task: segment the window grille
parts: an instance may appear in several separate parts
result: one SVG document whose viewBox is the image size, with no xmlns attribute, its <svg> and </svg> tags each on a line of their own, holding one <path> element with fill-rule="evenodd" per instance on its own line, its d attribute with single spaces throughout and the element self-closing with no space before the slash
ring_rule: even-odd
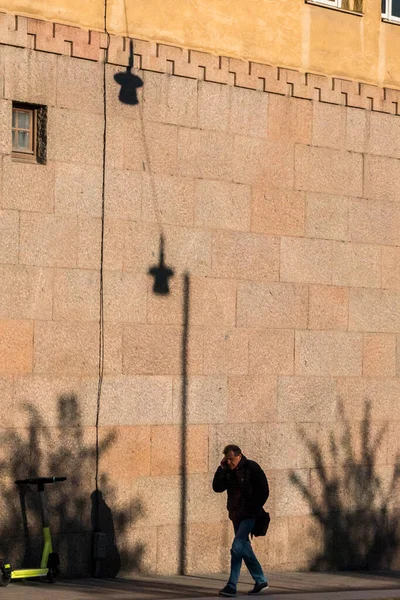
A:
<svg viewBox="0 0 400 600">
<path fill-rule="evenodd" d="M 47 118 L 47 107 L 23 103 L 13 102 L 12 109 L 12 159 L 45 164 L 46 160 L 46 150 L 47 142 L 46 138 Z"/>
</svg>

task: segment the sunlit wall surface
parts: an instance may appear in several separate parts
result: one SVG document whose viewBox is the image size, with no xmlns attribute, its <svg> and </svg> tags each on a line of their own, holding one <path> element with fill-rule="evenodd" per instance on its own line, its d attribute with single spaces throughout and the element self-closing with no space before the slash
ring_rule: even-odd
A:
<svg viewBox="0 0 400 600">
<path fill-rule="evenodd" d="M 400 33 L 396 25 L 382 21 L 382 0 L 323 0 L 320 6 L 300 0 L 209 0 L 155 0 L 151 2 L 147 0 L 109 0 L 107 14 L 108 27 L 111 32 L 144 39 L 155 40 L 229 56 L 244 58 L 302 70 L 353 78 L 382 85 L 400 87 L 400 73 L 398 62 L 400 51 Z M 0 9 L 24 15 L 101 30 L 104 23 L 104 2 L 100 0 L 56 0 L 49 2 L 42 0 L 1 0 Z M 396 20 L 400 12 L 397 0 L 386 0 L 384 11 Z M 338 6 L 334 10 L 326 5 Z"/>
</svg>

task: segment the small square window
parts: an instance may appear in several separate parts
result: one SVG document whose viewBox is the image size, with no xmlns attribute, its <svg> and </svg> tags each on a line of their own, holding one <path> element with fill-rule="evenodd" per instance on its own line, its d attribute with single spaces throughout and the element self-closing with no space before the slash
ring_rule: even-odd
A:
<svg viewBox="0 0 400 600">
<path fill-rule="evenodd" d="M 400 22 L 400 0 L 382 0 L 382 18 L 388 20 L 396 22 Z"/>
<path fill-rule="evenodd" d="M 34 139 L 34 129 L 35 111 L 32 109 L 28 109 L 16 107 L 13 108 L 12 123 L 12 149 L 13 153 L 23 153 L 27 155 L 33 155 L 35 150 Z"/>
<path fill-rule="evenodd" d="M 46 139 L 47 117 L 47 107 L 22 103 L 13 102 L 12 109 L 12 159 L 46 164 Z"/>
</svg>

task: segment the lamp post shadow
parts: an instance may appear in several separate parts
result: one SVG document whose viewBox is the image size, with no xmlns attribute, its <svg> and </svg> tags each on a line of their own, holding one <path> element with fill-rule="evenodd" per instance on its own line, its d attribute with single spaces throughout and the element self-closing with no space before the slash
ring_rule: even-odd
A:
<svg viewBox="0 0 400 600">
<path fill-rule="evenodd" d="M 190 311 L 190 275 L 186 272 L 183 276 L 183 287 L 182 310 L 183 317 L 181 345 L 181 396 L 180 441 L 180 505 L 179 530 L 178 571 L 180 575 L 185 575 L 187 568 L 187 495 L 188 481 L 187 458 L 188 384 L 188 355 L 189 333 Z M 170 293 L 169 280 L 174 274 L 174 270 L 168 266 L 165 261 L 165 240 L 162 234 L 160 238 L 159 259 L 158 264 L 154 265 L 149 269 L 148 274 L 154 277 L 153 289 L 153 293 L 159 296 L 165 296 Z"/>
<path fill-rule="evenodd" d="M 181 393 L 181 462 L 180 466 L 181 484 L 180 509 L 180 538 L 179 561 L 179 574 L 183 575 L 186 573 L 187 561 L 187 412 L 188 390 L 188 352 L 189 330 L 190 302 L 190 281 L 189 274 L 185 272 L 184 276 L 183 299 L 183 328 L 182 332 L 181 367 L 182 380 Z"/>
<path fill-rule="evenodd" d="M 143 86 L 143 80 L 132 72 L 134 64 L 134 55 L 133 40 L 129 40 L 130 51 L 129 62 L 126 71 L 116 73 L 114 76 L 115 81 L 121 86 L 119 93 L 119 101 L 124 104 L 133 106 L 139 104 L 137 90 Z"/>
</svg>

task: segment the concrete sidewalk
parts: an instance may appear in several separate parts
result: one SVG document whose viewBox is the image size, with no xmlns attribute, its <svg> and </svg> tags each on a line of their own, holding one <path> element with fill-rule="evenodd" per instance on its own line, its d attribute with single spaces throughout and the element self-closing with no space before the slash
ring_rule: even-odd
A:
<svg viewBox="0 0 400 600">
<path fill-rule="evenodd" d="M 150 600 L 187 600 L 191 599 L 204 600 L 219 599 L 218 591 L 226 582 L 226 575 L 212 575 L 177 577 L 137 577 L 130 579 L 103 580 L 91 579 L 61 581 L 54 585 L 38 582 L 16 582 L 1 590 L 0 595 L 1 599 L 28 600 Z M 273 573 L 269 575 L 270 588 L 258 597 L 272 600 L 355 600 L 400 599 L 400 573 L 381 574 L 361 573 Z M 248 598 L 247 592 L 252 586 L 251 578 L 247 575 L 242 575 L 238 598 L 243 600 Z"/>
</svg>

